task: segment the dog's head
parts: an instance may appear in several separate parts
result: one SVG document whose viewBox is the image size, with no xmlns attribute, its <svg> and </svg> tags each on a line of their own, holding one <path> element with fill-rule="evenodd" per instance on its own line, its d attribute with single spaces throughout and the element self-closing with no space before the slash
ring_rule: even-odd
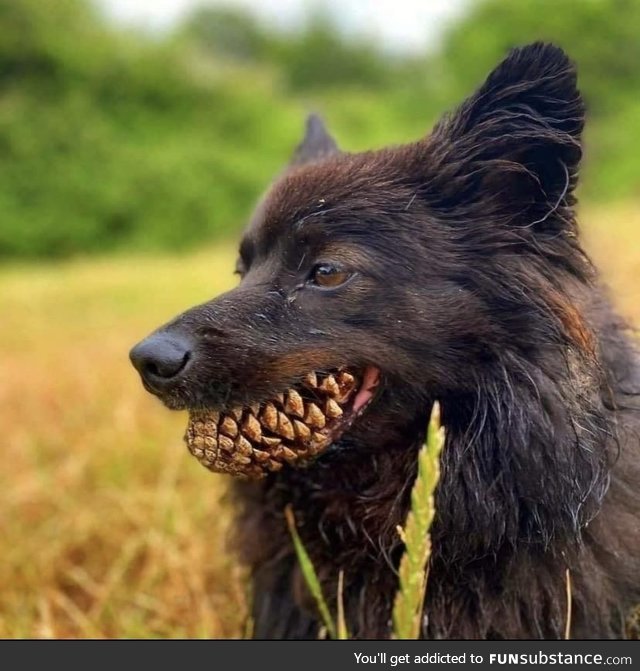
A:
<svg viewBox="0 0 640 671">
<path fill-rule="evenodd" d="M 187 439 L 191 451 L 211 469 L 258 476 L 289 463 L 306 462 L 335 443 L 357 444 L 360 436 L 414 427 L 423 421 L 431 399 L 473 390 L 484 370 L 509 349 L 527 346 L 526 330 L 543 328 L 533 317 L 537 305 L 551 301 L 552 286 L 545 285 L 545 269 L 557 263 L 562 273 L 582 274 L 587 266 L 575 240 L 572 209 L 584 113 L 573 67 L 560 48 L 536 44 L 512 51 L 475 94 L 437 124 L 430 136 L 413 144 L 360 154 L 341 153 L 317 116 L 309 118 L 306 135 L 288 167 L 259 204 L 241 242 L 237 270 L 241 278 L 238 288 L 180 315 L 132 349 L 131 357 L 147 390 L 159 396 L 168 407 L 192 410 Z M 550 323 L 549 338 L 558 337 Z"/>
</svg>

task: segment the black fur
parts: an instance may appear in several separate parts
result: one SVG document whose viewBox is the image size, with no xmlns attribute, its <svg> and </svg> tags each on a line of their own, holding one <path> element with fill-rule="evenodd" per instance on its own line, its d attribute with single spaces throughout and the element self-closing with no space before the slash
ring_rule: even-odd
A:
<svg viewBox="0 0 640 671">
<path fill-rule="evenodd" d="M 485 638 L 560 638 L 566 623 L 566 571 L 573 585 L 572 637 L 622 637 L 625 613 L 640 600 L 640 368 L 625 326 L 612 311 L 578 238 L 574 209 L 584 112 L 573 66 L 559 48 L 536 43 L 513 51 L 478 91 L 416 144 L 361 154 L 342 154 L 317 118 L 312 121 L 290 167 L 262 201 L 241 245 L 241 286 L 222 297 L 186 312 L 162 330 L 189 334 L 195 341 L 193 364 L 163 398 L 172 407 L 226 405 L 260 400 L 300 380 L 311 369 L 374 365 L 382 371 L 382 388 L 368 410 L 327 453 L 306 469 L 286 469 L 262 482 L 235 484 L 238 513 L 236 547 L 252 573 L 254 633 L 259 638 L 316 638 L 320 622 L 300 574 L 283 518 L 284 505 L 291 504 L 327 595 L 335 595 L 338 571 L 345 571 L 345 606 L 350 632 L 360 638 L 389 637 L 391 608 L 397 584 L 395 569 L 403 549 L 395 528 L 406 517 L 419 447 L 433 400 L 441 400 L 446 431 L 423 628 L 424 637 Z M 330 260 L 352 273 L 351 281 L 332 291 L 320 290 L 306 281 L 315 263 Z"/>
</svg>

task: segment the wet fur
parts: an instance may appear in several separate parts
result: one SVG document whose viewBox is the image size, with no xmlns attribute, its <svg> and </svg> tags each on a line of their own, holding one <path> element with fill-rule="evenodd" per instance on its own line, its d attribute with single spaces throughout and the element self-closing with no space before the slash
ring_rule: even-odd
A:
<svg viewBox="0 0 640 671">
<path fill-rule="evenodd" d="M 176 407 L 250 402 L 291 385 L 309 370 L 372 363 L 382 369 L 383 387 L 368 411 L 330 450 L 308 469 L 286 469 L 259 483 L 234 483 L 234 504 L 238 512 L 234 547 L 251 571 L 254 636 L 261 638 L 317 638 L 321 624 L 296 562 L 283 517 L 284 506 L 292 503 L 302 536 L 329 597 L 335 595 L 338 572 L 344 570 L 346 616 L 352 635 L 361 638 L 388 638 L 401 544 L 395 528 L 407 516 L 409 492 L 432 401 L 440 399 L 448 438 L 443 452 L 423 634 L 430 638 L 561 638 L 566 626 L 566 570 L 573 585 L 572 637 L 622 637 L 625 614 L 640 600 L 640 369 L 626 325 L 615 315 L 579 242 L 573 209 L 584 115 L 573 66 L 558 47 L 537 44 L 513 51 L 475 94 L 437 125 L 430 136 L 414 144 L 361 154 L 343 154 L 315 118 L 289 169 L 275 183 L 258 208 L 241 247 L 242 284 L 235 291 L 183 314 L 166 327 L 198 336 L 198 365 L 165 402 Z M 300 288 L 299 277 L 309 263 L 329 253 L 358 273 L 352 283 L 329 295 Z"/>
</svg>

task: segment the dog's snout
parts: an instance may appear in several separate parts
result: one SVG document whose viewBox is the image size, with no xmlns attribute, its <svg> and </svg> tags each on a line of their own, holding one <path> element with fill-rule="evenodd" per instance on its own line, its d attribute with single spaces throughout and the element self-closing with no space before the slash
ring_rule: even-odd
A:
<svg viewBox="0 0 640 671">
<path fill-rule="evenodd" d="M 130 352 L 131 361 L 148 387 L 154 391 L 163 391 L 169 384 L 174 383 L 185 370 L 192 355 L 191 344 L 187 338 L 181 335 L 166 333 L 156 333 L 137 344 Z"/>
</svg>

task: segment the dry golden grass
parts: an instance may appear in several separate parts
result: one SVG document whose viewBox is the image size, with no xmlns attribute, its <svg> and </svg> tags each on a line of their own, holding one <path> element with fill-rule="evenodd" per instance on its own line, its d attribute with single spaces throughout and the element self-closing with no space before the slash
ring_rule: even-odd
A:
<svg viewBox="0 0 640 671">
<path fill-rule="evenodd" d="M 187 421 L 184 413 L 170 413 L 142 390 L 126 354 L 133 343 L 182 309 L 232 285 L 232 248 L 223 247 L 185 258 L 125 258 L 84 261 L 46 267 L 13 268 L 0 273 L 1 330 L 0 335 L 0 422 L 3 432 L 0 477 L 0 637 L 228 637 L 240 635 L 244 609 L 243 582 L 224 547 L 228 515 L 223 503 L 224 479 L 208 473 L 187 454 L 181 439 Z"/>
<path fill-rule="evenodd" d="M 41 266 L 14 266 L 0 270 L 0 425 L 2 429 L 0 490 L 0 637 L 240 637 L 245 610 L 243 575 L 224 548 L 230 514 L 224 500 L 226 478 L 208 473 L 187 454 L 181 439 L 186 419 L 182 413 L 170 413 L 142 389 L 126 355 L 132 344 L 175 313 L 232 285 L 233 247 L 221 246 L 185 257 L 123 257 Z M 612 285 L 620 310 L 640 324 L 640 208 L 630 206 L 590 211 L 584 221 L 587 245 Z"/>
</svg>

